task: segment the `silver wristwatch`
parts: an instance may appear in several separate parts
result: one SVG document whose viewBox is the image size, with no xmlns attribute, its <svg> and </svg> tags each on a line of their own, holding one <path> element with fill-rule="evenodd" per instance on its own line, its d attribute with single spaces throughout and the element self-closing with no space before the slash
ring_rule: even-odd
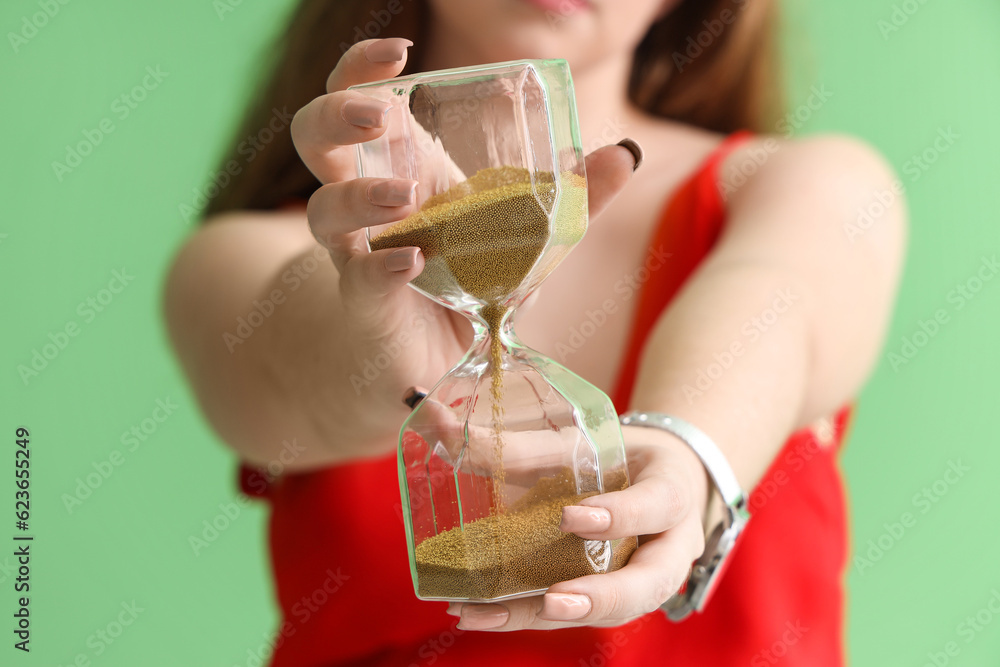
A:
<svg viewBox="0 0 1000 667">
<path fill-rule="evenodd" d="M 620 416 L 620 423 L 624 426 L 642 426 L 662 429 L 674 435 L 687 444 L 701 460 L 725 504 L 725 516 L 706 538 L 705 551 L 694 563 L 684 590 L 671 597 L 661 608 L 670 620 L 676 622 L 685 618 L 692 612 L 702 610 L 720 577 L 725 561 L 750 518 L 745 495 L 725 457 L 712 440 L 699 429 L 684 420 L 659 413 L 630 412 Z"/>
</svg>

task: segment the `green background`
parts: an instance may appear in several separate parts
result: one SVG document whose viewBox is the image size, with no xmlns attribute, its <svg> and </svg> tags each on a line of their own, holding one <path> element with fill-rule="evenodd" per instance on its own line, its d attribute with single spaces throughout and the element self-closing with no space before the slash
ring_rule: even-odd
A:
<svg viewBox="0 0 1000 667">
<path fill-rule="evenodd" d="M 0 467 L 12 469 L 14 429 L 26 425 L 32 433 L 33 637 L 31 657 L 13 651 L 5 621 L 0 664 L 64 665 L 83 654 L 96 665 L 245 665 L 275 624 L 265 551 L 264 512 L 244 507 L 226 530 L 196 556 L 187 541 L 235 499 L 232 458 L 208 432 L 168 350 L 158 311 L 158 292 L 172 252 L 191 229 L 179 211 L 210 178 L 254 79 L 265 61 L 265 47 L 292 3 L 242 1 L 220 17 L 211 2 L 153 3 L 70 1 L 16 52 L 6 36 L 0 50 L 2 129 L 0 252 L 5 303 L 0 352 L 0 432 L 6 440 Z M 878 370 L 863 395 L 845 461 L 853 508 L 853 541 L 862 557 L 880 540 L 889 547 L 878 560 L 851 568 L 849 576 L 849 646 L 853 665 L 921 665 L 952 640 L 960 651 L 948 664 L 995 665 L 1000 654 L 1000 619 L 969 633 L 959 625 L 985 607 L 1000 581 L 993 503 L 1000 460 L 996 423 L 1000 393 L 1000 280 L 989 281 L 961 310 L 949 294 L 1000 248 L 1000 229 L 992 195 L 1000 142 L 1000 6 L 993 0 L 843 0 L 836 2 L 785 2 L 791 108 L 806 101 L 811 86 L 825 86 L 833 95 L 805 121 L 800 133 L 829 130 L 855 133 L 878 147 L 896 167 L 907 189 L 912 215 L 910 255 L 894 324 Z M 115 129 L 60 182 L 51 166 L 105 118 Z M 16 370 L 70 322 L 80 331 L 26 386 Z M 887 358 L 942 308 L 949 318 L 909 362 L 894 369 Z M 61 498 L 118 450 L 122 461 L 87 499 L 69 511 Z M 113 101 L 141 82 L 149 65 L 168 74 L 124 119 Z M 179 407 L 131 452 L 121 435 L 152 415 L 158 398 Z M 97 295 L 121 269 L 135 278 L 93 319 L 79 304 Z M 20 31 L 24 17 L 40 11 L 35 1 L 5 1 L 0 12 L 2 32 Z M 912 157 L 932 148 L 940 130 L 950 128 L 959 137 L 917 178 Z M 133 600 L 143 611 L 111 645 L 94 639 Z M 13 613 L 12 557 L 0 555 L 0 614 Z M 954 485 L 942 481 L 951 461 L 970 468 Z M 907 511 L 914 518 L 897 539 L 889 529 Z M 896 6 L 899 29 L 883 36 L 878 21 L 891 21 Z M 13 503 L 13 485 L 0 483 L 3 507 Z M 926 486 L 936 502 L 915 499 Z M 13 527 L 0 531 L 5 545 Z"/>
</svg>

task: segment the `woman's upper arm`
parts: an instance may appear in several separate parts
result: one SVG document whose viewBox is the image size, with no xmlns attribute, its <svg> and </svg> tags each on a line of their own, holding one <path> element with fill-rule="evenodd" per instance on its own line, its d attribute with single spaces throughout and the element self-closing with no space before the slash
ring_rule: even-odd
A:
<svg viewBox="0 0 1000 667">
<path fill-rule="evenodd" d="M 247 348 L 246 329 L 237 330 L 240 317 L 245 321 L 256 300 L 262 300 L 276 276 L 295 256 L 317 245 L 309 230 L 302 213 L 272 213 L 234 212 L 210 220 L 185 241 L 173 261 L 164 285 L 163 310 L 172 345 L 183 366 L 207 418 L 223 439 L 250 460 L 269 460 L 266 445 L 250 431 L 259 428 L 253 415 L 268 408 L 261 392 L 265 383 L 257 382 L 254 355 Z M 250 405 L 257 406 L 255 411 L 247 410 Z"/>
<path fill-rule="evenodd" d="M 708 263 L 717 266 L 759 264 L 788 273 L 789 282 L 804 292 L 801 302 L 811 325 L 810 395 L 805 410 L 820 414 L 851 399 L 873 367 L 888 327 L 904 257 L 907 216 L 902 184 L 879 154 L 858 140 L 837 136 L 822 136 L 796 141 L 761 139 L 734 153 L 724 163 L 719 182 L 728 196 L 727 229 Z"/>
</svg>

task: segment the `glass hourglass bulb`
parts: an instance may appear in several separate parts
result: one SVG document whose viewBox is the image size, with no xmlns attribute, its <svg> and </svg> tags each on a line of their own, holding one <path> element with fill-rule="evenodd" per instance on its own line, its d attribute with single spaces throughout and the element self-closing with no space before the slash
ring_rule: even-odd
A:
<svg viewBox="0 0 1000 667">
<path fill-rule="evenodd" d="M 418 209 L 404 220 L 367 230 L 371 249 L 420 246 L 426 267 L 410 285 L 430 298 L 469 317 L 476 337 L 465 358 L 440 381 L 403 424 L 398 452 L 401 496 L 415 590 L 420 599 L 493 600 L 537 594 L 556 582 L 622 567 L 636 546 L 636 540 L 590 541 L 559 531 L 561 508 L 594 494 L 626 488 L 629 482 L 621 434 L 613 404 L 601 390 L 518 341 L 511 324 L 513 312 L 582 238 L 587 226 L 587 186 L 571 81 L 565 60 L 530 60 L 420 74 L 351 88 L 391 104 L 383 136 L 358 146 L 359 176 L 415 179 L 418 183 Z"/>
</svg>

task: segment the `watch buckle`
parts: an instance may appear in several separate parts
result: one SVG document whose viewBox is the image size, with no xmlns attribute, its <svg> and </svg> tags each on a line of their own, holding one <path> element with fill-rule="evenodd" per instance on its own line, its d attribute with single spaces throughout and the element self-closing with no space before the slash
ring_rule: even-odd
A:
<svg viewBox="0 0 1000 667">
<path fill-rule="evenodd" d="M 667 601 L 661 608 L 672 622 L 679 622 L 694 612 L 701 612 L 711 595 L 725 568 L 726 563 L 738 537 L 745 527 L 750 517 L 742 502 L 735 508 L 727 508 L 726 520 L 718 524 L 707 539 L 704 553 L 694 562 L 685 588 Z"/>
</svg>

